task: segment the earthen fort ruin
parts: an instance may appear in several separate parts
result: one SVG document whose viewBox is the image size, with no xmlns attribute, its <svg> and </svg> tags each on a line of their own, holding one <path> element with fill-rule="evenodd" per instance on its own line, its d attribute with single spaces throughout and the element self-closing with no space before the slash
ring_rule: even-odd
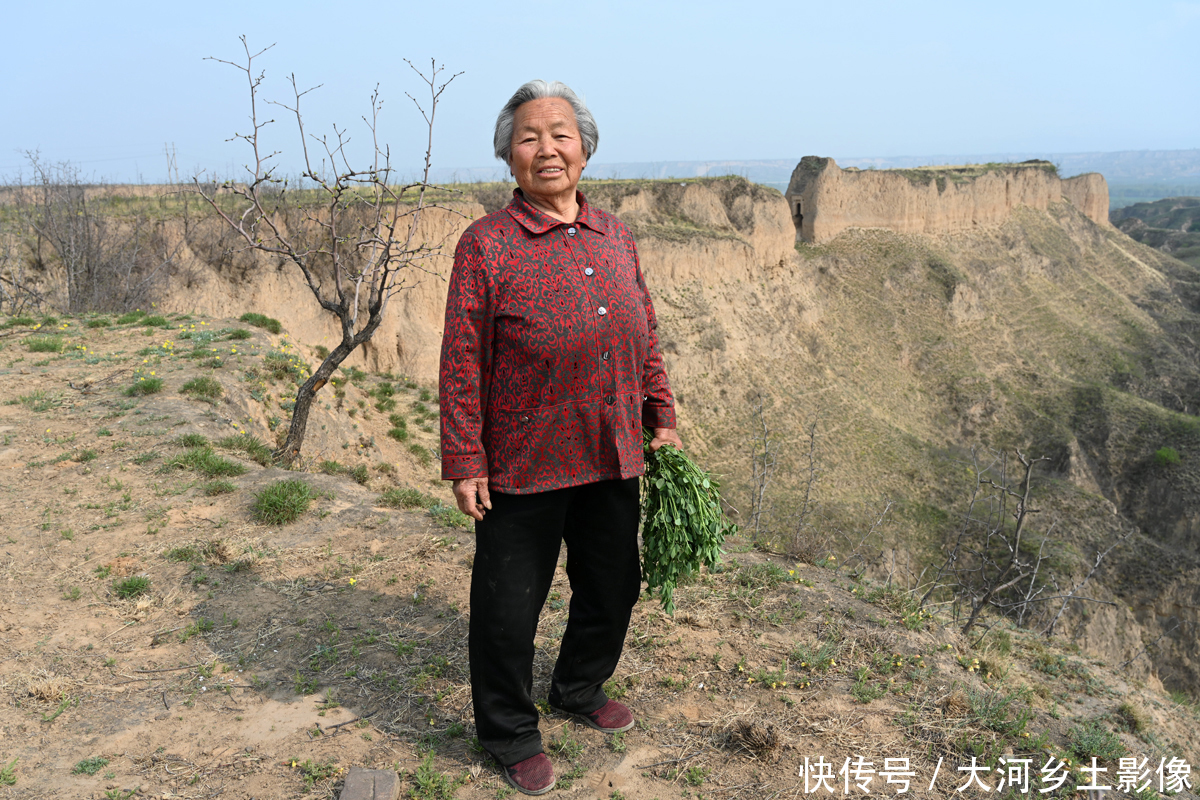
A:
<svg viewBox="0 0 1200 800">
<path fill-rule="evenodd" d="M 876 170 L 840 169 L 831 157 L 805 156 L 793 172 L 786 195 L 799 241 L 819 243 L 831 240 L 848 227 L 884 228 L 903 233 L 947 233 L 1005 221 L 1016 205 L 1045 210 L 1053 203 L 1069 201 L 1097 224 L 1108 225 L 1109 194 L 1105 178 L 1096 172 L 1061 180 L 1053 164 L 1047 161 L 959 166 L 924 167 L 915 169 Z"/>
</svg>

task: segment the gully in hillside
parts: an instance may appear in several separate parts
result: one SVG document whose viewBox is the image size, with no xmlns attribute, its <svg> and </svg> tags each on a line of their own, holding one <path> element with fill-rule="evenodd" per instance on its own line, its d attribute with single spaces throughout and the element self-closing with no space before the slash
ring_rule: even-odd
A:
<svg viewBox="0 0 1200 800">
<path fill-rule="evenodd" d="M 459 508 L 476 520 L 477 548 L 472 571 L 469 647 L 473 701 L 479 741 L 501 764 L 510 783 L 525 794 L 542 794 L 554 787 L 553 769 L 542 749 L 537 710 L 531 696 L 534 636 L 565 539 L 569 553 L 567 572 L 573 592 L 568 621 L 549 689 L 550 704 L 605 732 L 619 732 L 634 725 L 629 708 L 606 697 L 602 686 L 615 670 L 640 584 L 638 543 L 638 476 L 644 472 L 642 427 L 653 430 L 651 448 L 682 445 L 675 432 L 674 405 L 657 340 L 655 316 L 631 233 L 618 219 L 590 206 L 576 185 L 599 140 L 595 119 L 574 93 L 564 84 L 533 81 L 521 86 L 500 112 L 494 138 L 496 156 L 507 163 L 518 185 L 508 206 L 473 223 L 459 239 L 450 283 L 440 370 L 442 478 L 452 481 Z"/>
</svg>

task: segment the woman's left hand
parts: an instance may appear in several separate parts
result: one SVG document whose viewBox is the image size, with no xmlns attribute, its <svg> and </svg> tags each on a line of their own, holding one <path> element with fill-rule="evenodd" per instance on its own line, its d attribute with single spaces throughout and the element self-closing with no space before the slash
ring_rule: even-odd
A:
<svg viewBox="0 0 1200 800">
<path fill-rule="evenodd" d="M 677 449 L 682 451 L 683 447 L 682 441 L 674 428 L 653 428 L 653 437 L 650 443 L 650 448 L 651 452 L 657 451 L 661 447 L 665 445 L 673 446 Z"/>
</svg>

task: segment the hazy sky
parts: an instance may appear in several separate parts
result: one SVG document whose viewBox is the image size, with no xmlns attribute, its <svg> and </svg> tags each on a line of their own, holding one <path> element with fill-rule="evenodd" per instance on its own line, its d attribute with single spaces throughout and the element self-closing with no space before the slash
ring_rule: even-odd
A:
<svg viewBox="0 0 1200 800">
<path fill-rule="evenodd" d="M 24 166 L 24 151 L 36 149 L 49 161 L 71 160 L 97 178 L 160 181 L 166 177 L 165 143 L 173 143 L 183 177 L 202 167 L 226 176 L 248 159 L 246 147 L 224 140 L 249 128 L 245 76 L 203 57 L 243 58 L 238 36 L 245 33 L 254 49 L 277 43 L 258 63 L 265 72 L 264 99 L 290 100 L 285 76 L 294 71 L 302 86 L 324 85 L 306 99 L 306 126 L 316 134 L 342 124 L 363 144 L 369 95 L 377 83 L 386 99 L 381 130 L 397 165 L 412 169 L 424 154 L 424 126 L 404 92 L 427 99 L 404 57 L 425 68 L 432 56 L 458 76 L 439 105 L 433 157 L 437 167 L 494 166 L 490 142 L 495 113 L 519 83 L 534 77 L 564 80 L 584 96 L 601 126 L 596 163 L 637 161 L 917 155 L 930 153 L 1067 152 L 1200 148 L 1200 0 L 943 2 L 632 2 L 536 3 L 524 6 L 492 2 L 244 2 L 44 2 L 6 2 L 0 61 L 0 175 L 11 178 Z M 294 125 L 281 108 L 266 109 L 280 121 L 267 129 L 269 147 L 283 151 L 284 166 L 294 170 L 299 147 Z"/>
</svg>

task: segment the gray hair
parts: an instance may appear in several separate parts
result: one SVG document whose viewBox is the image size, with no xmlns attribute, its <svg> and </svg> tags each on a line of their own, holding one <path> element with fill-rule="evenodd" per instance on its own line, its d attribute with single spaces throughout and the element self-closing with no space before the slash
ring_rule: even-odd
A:
<svg viewBox="0 0 1200 800">
<path fill-rule="evenodd" d="M 511 146 L 516 110 L 525 103 L 536 99 L 556 98 L 566 100 L 572 108 L 582 141 L 585 158 L 590 159 L 598 147 L 598 128 L 594 117 L 580 98 L 564 83 L 558 81 L 548 82 L 536 78 L 526 83 L 519 88 L 501 110 L 496 121 L 494 137 L 494 155 L 507 164 L 511 162 Z"/>
</svg>

